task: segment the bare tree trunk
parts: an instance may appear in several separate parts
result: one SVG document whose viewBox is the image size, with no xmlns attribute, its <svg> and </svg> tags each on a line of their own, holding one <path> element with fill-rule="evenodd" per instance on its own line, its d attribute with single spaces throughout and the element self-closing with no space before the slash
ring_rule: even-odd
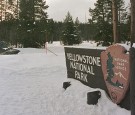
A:
<svg viewBox="0 0 135 115">
<path fill-rule="evenodd" d="M 132 47 L 133 43 L 135 43 L 135 0 L 130 0 L 131 4 L 131 45 Z"/>
<path fill-rule="evenodd" d="M 118 33 L 118 15 L 117 4 L 116 0 L 112 0 L 112 5 L 113 19 L 113 31 L 114 43 L 118 43 L 119 42 Z"/>
<path fill-rule="evenodd" d="M 0 1 L 0 6 L 1 6 L 0 10 L 1 16 L 0 14 L 1 18 L 0 16 L 0 21 L 2 21 L 2 1 Z"/>
<path fill-rule="evenodd" d="M 7 20 L 7 11 L 6 13 L 7 7 L 7 0 L 4 2 L 6 2 L 5 5 L 4 9 L 5 8 L 4 12 L 5 10 L 4 14 L 5 12 L 5 20 Z"/>
<path fill-rule="evenodd" d="M 19 19 L 19 1 L 17 0 L 17 19 Z"/>
<path fill-rule="evenodd" d="M 118 14 L 118 35 L 120 41 L 121 39 L 121 10 L 120 5 L 119 3 Z"/>
<path fill-rule="evenodd" d="M 1 6 L 0 10 L 1 16 L 0 21 L 2 21 L 2 17 L 3 13 L 2 15 L 3 11 L 2 4 L 2 0 L 0 0 L 0 6 Z"/>
</svg>

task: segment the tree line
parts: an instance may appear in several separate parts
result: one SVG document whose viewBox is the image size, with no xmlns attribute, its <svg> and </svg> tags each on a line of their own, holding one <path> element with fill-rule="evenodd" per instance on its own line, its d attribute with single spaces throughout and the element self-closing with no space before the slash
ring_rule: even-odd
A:
<svg viewBox="0 0 135 115">
<path fill-rule="evenodd" d="M 44 0 L 1 0 L 0 5 L 2 6 L 0 10 L 0 41 L 4 41 L 11 45 L 15 45 L 17 47 L 18 44 L 22 46 L 23 47 L 43 47 L 45 43 L 46 42 L 61 41 L 65 45 L 69 45 L 78 44 L 85 40 L 89 41 L 90 40 L 94 40 L 101 43 L 106 46 L 111 44 L 114 42 L 113 27 L 113 19 L 112 0 L 98 0 L 95 4 L 95 8 L 91 9 L 92 8 L 88 9 L 90 14 L 91 19 L 88 19 L 88 23 L 81 23 L 77 17 L 74 21 L 69 11 L 67 14 L 64 20 L 64 21 L 59 22 L 52 20 L 54 19 L 49 19 L 47 12 L 48 7 L 49 7 Z M 117 0 L 117 6 L 116 4 L 117 10 L 118 21 L 117 26 L 118 31 L 119 42 L 123 41 L 124 42 L 130 40 L 130 28 L 131 18 L 130 14 L 127 10 L 131 9 L 130 8 L 126 8 L 123 0 Z M 3 5 L 6 4 L 6 6 Z"/>
</svg>

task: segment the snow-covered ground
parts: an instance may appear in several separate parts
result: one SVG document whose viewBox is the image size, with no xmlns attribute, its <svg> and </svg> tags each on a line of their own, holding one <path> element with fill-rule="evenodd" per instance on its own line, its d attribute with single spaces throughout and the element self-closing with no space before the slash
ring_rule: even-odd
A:
<svg viewBox="0 0 135 115">
<path fill-rule="evenodd" d="M 115 104 L 112 103 L 106 96 L 105 91 L 98 89 L 93 89 L 82 84 L 78 81 L 71 79 L 67 79 L 66 67 L 64 51 L 64 47 L 58 43 L 48 44 L 48 49 L 58 55 L 57 56 L 52 53 L 48 51 L 46 55 L 46 49 L 38 49 L 30 48 L 24 49 L 26 48 L 19 49 L 21 52 L 17 55 L 0 55 L 0 115 L 131 115 L 130 111 L 121 108 Z M 87 105 L 87 92 L 95 91 L 96 90 L 100 90 L 102 93 L 102 98 L 100 98 L 97 105 Z M 71 86 L 65 90 L 62 87 L 64 81 L 71 81 Z M 78 47 L 90 47 L 90 43 L 83 43 Z M 92 48 L 96 45 L 92 44 Z"/>
</svg>

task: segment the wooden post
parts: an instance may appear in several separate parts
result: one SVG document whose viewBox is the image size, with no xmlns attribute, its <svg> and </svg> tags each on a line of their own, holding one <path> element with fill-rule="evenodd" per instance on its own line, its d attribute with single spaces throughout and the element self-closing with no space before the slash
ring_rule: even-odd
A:
<svg viewBox="0 0 135 115">
<path fill-rule="evenodd" d="M 130 0 L 131 4 L 131 42 L 130 57 L 130 101 L 131 105 L 130 103 L 131 107 L 131 115 L 135 115 L 135 48 L 132 47 L 133 43 L 135 43 L 135 0 Z"/>
<path fill-rule="evenodd" d="M 133 43 L 135 43 L 135 0 L 130 0 L 131 4 L 131 45 L 132 47 Z"/>
<path fill-rule="evenodd" d="M 130 99 L 131 111 L 131 115 L 135 115 L 135 48 L 132 47 L 130 50 Z"/>
</svg>

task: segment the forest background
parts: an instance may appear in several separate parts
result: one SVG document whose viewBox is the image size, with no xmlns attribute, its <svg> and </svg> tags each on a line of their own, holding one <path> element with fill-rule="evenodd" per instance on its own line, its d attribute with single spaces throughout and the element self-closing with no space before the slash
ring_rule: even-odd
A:
<svg viewBox="0 0 135 115">
<path fill-rule="evenodd" d="M 51 43 L 54 41 L 61 41 L 62 44 L 67 45 L 72 45 L 81 43 L 83 41 L 88 41 L 93 40 L 104 46 L 108 46 L 112 44 L 114 42 L 113 37 L 113 19 L 112 0 L 97 0 L 95 4 L 93 9 L 91 8 L 88 9 L 90 16 L 90 17 L 86 23 L 83 23 L 79 21 L 78 16 L 74 21 L 72 16 L 69 11 L 67 13 L 64 20 L 62 21 L 56 21 L 52 19 L 49 18 L 47 11 L 48 7 L 49 7 L 44 0 L 1 0 L 0 3 L 0 41 L 5 43 L 11 46 L 20 47 L 36 47 L 34 48 L 44 47 L 45 43 L 47 42 Z M 118 33 L 119 41 L 122 42 L 130 41 L 130 28 L 131 21 L 130 6 L 126 7 L 125 6 L 124 0 L 115 0 L 117 1 L 117 5 L 116 5 L 118 13 Z"/>
</svg>

